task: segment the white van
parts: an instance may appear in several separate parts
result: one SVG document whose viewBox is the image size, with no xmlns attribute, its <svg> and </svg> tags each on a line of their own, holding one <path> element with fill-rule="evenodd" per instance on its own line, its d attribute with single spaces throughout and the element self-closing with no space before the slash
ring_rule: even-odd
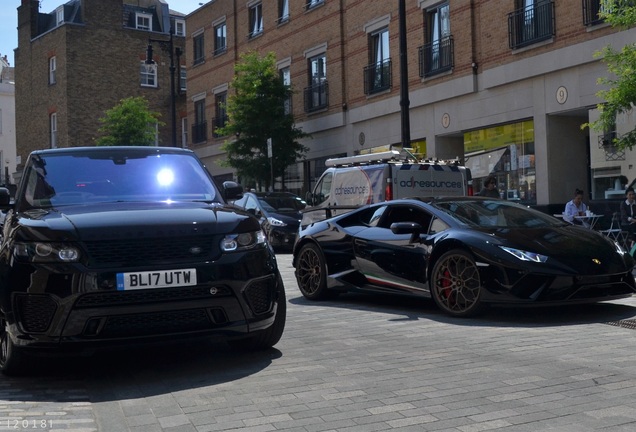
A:
<svg viewBox="0 0 636 432">
<path fill-rule="evenodd" d="M 455 161 L 423 161 L 415 159 L 412 154 L 402 151 L 393 150 L 386 152 L 331 159 L 326 160 L 327 168 L 318 181 L 312 192 L 307 197 L 308 205 L 332 209 L 332 215 L 366 204 L 401 198 L 411 197 L 458 196 L 473 195 L 471 174 L 469 170 Z"/>
</svg>

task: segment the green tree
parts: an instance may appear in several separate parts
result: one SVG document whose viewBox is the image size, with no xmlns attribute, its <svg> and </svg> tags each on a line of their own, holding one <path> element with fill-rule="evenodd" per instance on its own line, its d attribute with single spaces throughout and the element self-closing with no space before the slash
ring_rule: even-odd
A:
<svg viewBox="0 0 636 432">
<path fill-rule="evenodd" d="M 310 135 L 295 127 L 293 115 L 285 112 L 285 103 L 290 100 L 293 90 L 283 82 L 277 71 L 275 53 L 268 53 L 264 58 L 253 52 L 244 53 L 235 67 L 235 76 L 230 87 L 235 91 L 228 97 L 226 109 L 228 116 L 228 121 L 224 127 L 217 130 L 217 133 L 230 137 L 223 146 L 227 158 L 220 164 L 236 169 L 238 176 L 243 179 L 248 179 L 270 186 L 271 170 L 270 160 L 268 156 L 267 139 L 272 139 L 273 169 L 274 177 L 279 177 L 283 175 L 287 167 L 303 158 L 308 148 L 297 141 Z"/>
<path fill-rule="evenodd" d="M 597 80 L 598 84 L 605 85 L 607 89 L 597 91 L 597 96 L 606 102 L 598 104 L 600 115 L 598 120 L 585 125 L 598 132 L 604 133 L 614 131 L 617 115 L 624 114 L 631 111 L 636 101 L 636 44 L 627 44 L 619 52 L 610 46 L 606 46 L 600 51 L 595 53 L 595 57 L 600 58 L 607 66 L 611 77 L 602 77 Z M 636 24 L 636 6 L 634 0 L 601 0 L 601 10 L 598 15 L 612 26 L 619 28 L 628 28 Z M 631 149 L 636 145 L 636 129 L 614 138 L 613 145 L 620 149 L 626 148 Z"/>
<path fill-rule="evenodd" d="M 159 121 L 160 114 L 155 112 L 150 111 L 147 100 L 142 97 L 129 97 L 121 100 L 119 104 L 105 112 L 105 116 L 99 119 L 103 126 L 98 130 L 105 135 L 96 139 L 97 146 L 125 146 L 129 145 L 148 146 L 154 145 L 156 133 L 156 125 L 162 125 L 165 123 Z"/>
</svg>

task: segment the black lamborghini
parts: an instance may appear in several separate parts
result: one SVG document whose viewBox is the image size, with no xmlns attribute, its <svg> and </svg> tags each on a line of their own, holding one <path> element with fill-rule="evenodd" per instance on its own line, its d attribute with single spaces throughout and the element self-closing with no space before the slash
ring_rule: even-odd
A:
<svg viewBox="0 0 636 432">
<path fill-rule="evenodd" d="M 316 216 L 307 211 L 307 224 L 303 223 L 294 247 L 293 265 L 300 290 L 307 299 L 317 300 L 327 298 L 344 291 L 360 291 L 405 294 L 432 298 L 443 311 L 455 316 L 468 316 L 476 314 L 489 304 L 522 304 L 553 305 L 577 302 L 595 302 L 628 297 L 636 293 L 636 286 L 632 271 L 635 261 L 620 245 L 595 231 L 566 223 L 551 216 L 509 201 L 477 197 L 426 198 L 396 200 L 365 206 L 342 215 L 315 222 Z"/>
</svg>

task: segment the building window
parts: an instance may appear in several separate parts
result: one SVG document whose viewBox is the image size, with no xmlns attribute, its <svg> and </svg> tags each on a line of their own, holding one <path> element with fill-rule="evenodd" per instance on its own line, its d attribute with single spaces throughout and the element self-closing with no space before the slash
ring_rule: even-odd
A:
<svg viewBox="0 0 636 432">
<path fill-rule="evenodd" d="M 180 67 L 180 72 L 179 87 L 181 92 L 186 92 L 187 88 L 187 79 L 186 81 L 187 73 L 185 67 Z"/>
<path fill-rule="evenodd" d="M 193 143 L 201 143 L 207 141 L 207 124 L 205 115 L 205 99 L 201 99 L 194 102 L 195 114 L 195 122 L 192 128 L 192 137 Z"/>
<path fill-rule="evenodd" d="M 214 54 L 217 55 L 226 52 L 227 46 L 227 29 L 226 22 L 224 22 L 219 24 L 214 27 L 215 40 L 214 44 Z"/>
<path fill-rule="evenodd" d="M 152 15 L 143 13 L 137 13 L 136 16 L 136 28 L 140 30 L 152 31 Z"/>
<path fill-rule="evenodd" d="M 454 64 L 454 47 L 453 40 L 450 29 L 450 12 L 448 3 L 445 3 L 430 9 L 425 12 L 426 38 L 425 44 L 419 49 L 420 77 L 426 77 L 450 70 Z"/>
<path fill-rule="evenodd" d="M 201 33 L 193 37 L 193 64 L 196 65 L 204 62 L 205 58 L 204 49 L 204 35 L 205 34 Z"/>
<path fill-rule="evenodd" d="M 326 55 L 323 54 L 318 56 L 310 58 L 308 62 L 309 78 L 309 86 L 304 90 L 305 104 L 305 111 L 310 112 L 328 107 L 328 85 L 326 73 Z"/>
<path fill-rule="evenodd" d="M 289 19 L 289 0 L 279 0 L 278 3 L 278 24 L 283 23 L 288 21 Z"/>
<path fill-rule="evenodd" d="M 228 119 L 226 107 L 227 99 L 227 92 L 215 94 L 215 113 L 216 117 L 214 119 L 213 126 L 215 130 L 214 135 L 215 138 L 221 136 L 221 135 L 216 132 L 217 129 L 225 126 Z"/>
<path fill-rule="evenodd" d="M 288 115 L 292 113 L 292 104 L 291 81 L 291 76 L 289 67 L 284 67 L 279 70 L 280 77 L 284 85 L 289 89 L 289 93 L 287 97 L 284 102 L 284 115 Z"/>
<path fill-rule="evenodd" d="M 176 36 L 185 37 L 186 33 L 186 27 L 185 20 L 177 19 L 175 19 L 175 24 L 174 33 Z"/>
<path fill-rule="evenodd" d="M 554 0 L 518 0 L 516 2 L 518 9 L 508 14 L 509 46 L 512 49 L 521 48 L 542 41 L 550 39 L 555 35 L 555 25 Z"/>
<path fill-rule="evenodd" d="M 369 57 L 370 61 L 368 66 L 364 70 L 365 94 L 371 94 L 391 88 L 391 65 L 389 45 L 389 35 L 388 28 L 384 28 L 369 35 Z"/>
<path fill-rule="evenodd" d="M 53 56 L 49 58 L 49 84 L 51 85 L 56 83 L 56 56 Z"/>
<path fill-rule="evenodd" d="M 249 8 L 249 21 L 250 29 L 249 38 L 253 38 L 263 33 L 263 28 L 262 4 L 259 3 L 254 5 Z"/>
<path fill-rule="evenodd" d="M 182 124 L 182 147 L 187 149 L 188 145 L 188 119 L 187 117 L 183 117 L 181 122 Z"/>
<path fill-rule="evenodd" d="M 157 69 L 156 64 L 146 64 L 145 62 L 141 62 L 140 69 L 140 82 L 142 87 L 157 87 Z"/>
<path fill-rule="evenodd" d="M 583 22 L 585 26 L 591 26 L 600 24 L 604 22 L 604 19 L 599 16 L 599 12 L 605 11 L 606 7 L 602 1 L 603 0 L 583 0 Z"/>
<path fill-rule="evenodd" d="M 306 7 L 308 10 L 318 6 L 324 3 L 324 0 L 307 0 L 306 3 Z"/>
<path fill-rule="evenodd" d="M 56 18 L 56 24 L 57 26 L 61 25 L 65 22 L 64 11 L 64 6 L 61 6 L 57 8 L 55 12 Z"/>
<path fill-rule="evenodd" d="M 57 134 L 57 115 L 56 113 L 52 113 L 51 115 L 50 113 L 50 144 L 51 148 L 57 148 L 58 143 Z"/>
</svg>

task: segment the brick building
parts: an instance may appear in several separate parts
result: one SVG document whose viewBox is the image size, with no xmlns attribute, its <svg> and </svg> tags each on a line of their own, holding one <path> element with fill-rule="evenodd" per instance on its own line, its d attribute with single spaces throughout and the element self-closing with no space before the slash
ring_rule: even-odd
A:
<svg viewBox="0 0 636 432">
<path fill-rule="evenodd" d="M 16 122 L 18 157 L 23 161 L 32 150 L 54 147 L 92 146 L 101 126 L 99 119 L 122 99 L 131 96 L 143 96 L 149 101 L 150 109 L 161 114 L 161 121 L 166 124 L 158 127 L 157 144 L 182 146 L 182 120 L 185 116 L 185 91 L 178 91 L 181 87 L 179 62 L 186 64 L 183 57 L 176 58 L 177 47 L 183 51 L 185 40 L 185 15 L 169 10 L 167 2 L 159 0 L 72 0 L 49 13 L 39 12 L 40 1 L 35 0 L 22 0 L 18 13 L 18 48 L 15 52 L 16 86 Z M 170 28 L 175 28 L 172 40 L 176 85 L 174 95 L 178 143 L 172 143 L 172 100 L 169 42 L 163 50 L 160 42 L 153 42 L 154 64 L 146 65 L 147 47 L 150 39 L 170 42 Z"/>
<path fill-rule="evenodd" d="M 587 190 L 593 198 L 602 198 L 620 175 L 635 178 L 634 157 L 629 151 L 621 155 L 602 145 L 602 137 L 580 126 L 596 117 L 597 78 L 607 74 L 606 66 L 593 55 L 607 44 L 619 48 L 635 40 L 636 29 L 616 30 L 598 20 L 599 0 L 445 0 L 405 0 L 406 58 L 408 67 L 409 131 L 411 146 L 428 157 L 463 159 L 472 170 L 477 189 L 488 174 L 496 175 L 502 195 L 530 203 L 566 202 L 577 187 Z M 219 178 L 231 177 L 231 171 L 216 164 L 223 156 L 221 146 L 228 137 L 215 136 L 214 129 L 226 120 L 223 103 L 231 89 L 233 67 L 241 53 L 251 50 L 276 53 L 281 74 L 296 90 L 291 105 L 297 126 L 313 135 L 303 143 L 311 148 L 306 160 L 289 169 L 284 187 L 303 194 L 323 171 L 325 158 L 371 151 L 402 143 L 403 136 L 401 105 L 399 2 L 346 0 L 217 0 L 208 2 L 186 18 L 187 27 L 186 46 L 188 78 L 187 114 L 191 129 L 190 144 Z M 635 124 L 628 116 L 619 128 Z"/>
</svg>

